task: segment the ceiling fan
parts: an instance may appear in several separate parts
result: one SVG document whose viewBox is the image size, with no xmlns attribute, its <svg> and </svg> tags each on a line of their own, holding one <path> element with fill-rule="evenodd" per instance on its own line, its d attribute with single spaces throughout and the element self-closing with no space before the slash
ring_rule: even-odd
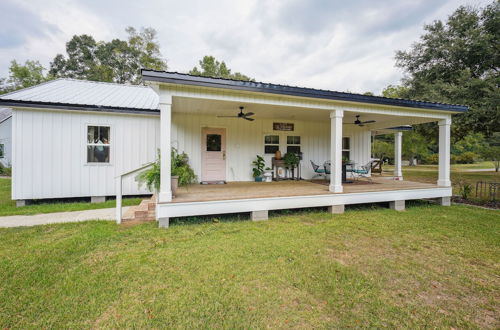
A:
<svg viewBox="0 0 500 330">
<path fill-rule="evenodd" d="M 361 127 L 362 127 L 366 124 L 375 123 L 376 121 L 374 120 L 362 121 L 359 119 L 360 115 L 356 115 L 356 120 L 351 124 L 357 125 Z"/>
<path fill-rule="evenodd" d="M 253 118 L 249 118 L 249 117 L 254 115 L 254 113 L 252 112 L 243 113 L 244 106 L 241 106 L 239 107 L 240 111 L 236 116 L 216 116 L 219 118 L 241 118 L 250 121 L 254 121 L 255 119 Z"/>
</svg>

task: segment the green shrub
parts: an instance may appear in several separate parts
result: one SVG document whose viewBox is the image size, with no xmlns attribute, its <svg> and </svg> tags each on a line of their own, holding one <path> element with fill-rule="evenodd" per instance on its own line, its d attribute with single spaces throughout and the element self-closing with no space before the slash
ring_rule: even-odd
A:
<svg viewBox="0 0 500 330">
<path fill-rule="evenodd" d="M 478 157 L 478 156 L 476 153 L 467 151 L 459 155 L 457 155 L 455 156 L 455 160 L 457 164 L 473 164 Z"/>
<path fill-rule="evenodd" d="M 189 159 L 186 153 L 178 153 L 177 149 L 172 148 L 171 153 L 171 176 L 179 176 L 178 183 L 179 186 L 184 186 L 196 182 L 197 177 L 189 164 Z M 158 157 L 157 159 L 150 168 L 138 174 L 136 178 L 140 184 L 145 184 L 149 191 L 159 191 L 160 187 L 160 172 L 161 168 L 160 163 L 160 155 L 158 151 Z"/>
<path fill-rule="evenodd" d="M 439 154 L 437 153 L 433 153 L 435 154 L 431 154 L 423 158 L 424 163 L 427 164 L 435 165 L 438 164 L 439 160 Z"/>
<path fill-rule="evenodd" d="M 263 157 L 259 155 L 257 155 L 256 158 L 257 159 L 253 161 L 252 164 L 254 166 L 252 169 L 254 179 L 255 178 L 261 177 L 264 173 L 265 162 Z"/>
<path fill-rule="evenodd" d="M 11 173 L 12 171 L 11 167 L 7 167 L 0 163 L 0 175 L 5 176 L 11 176 Z"/>
</svg>

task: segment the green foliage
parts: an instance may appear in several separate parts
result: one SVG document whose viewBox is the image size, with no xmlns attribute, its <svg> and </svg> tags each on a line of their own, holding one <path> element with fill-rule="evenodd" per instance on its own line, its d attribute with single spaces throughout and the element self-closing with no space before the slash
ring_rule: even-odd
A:
<svg viewBox="0 0 500 330">
<path fill-rule="evenodd" d="M 194 172 L 194 170 L 190 167 L 189 162 L 189 158 L 187 154 L 183 152 L 179 154 L 176 148 L 172 148 L 171 153 L 171 170 L 172 176 L 179 176 L 179 186 L 185 186 L 189 184 L 195 183 L 197 181 L 197 177 Z"/>
<path fill-rule="evenodd" d="M 249 77 L 238 72 L 232 73 L 231 70 L 227 66 L 224 61 L 219 62 L 215 57 L 211 56 L 204 56 L 202 60 L 199 61 L 200 68 L 194 67 L 188 74 L 200 76 L 220 78 L 224 78 L 238 80 L 253 81 L 253 79 Z"/>
<path fill-rule="evenodd" d="M 382 96 L 390 98 L 403 98 L 407 97 L 408 92 L 408 88 L 401 86 L 389 85 L 389 86 L 385 88 L 382 92 Z"/>
<path fill-rule="evenodd" d="M 464 179 L 460 176 L 458 176 L 454 182 L 458 188 L 458 192 L 461 198 L 464 199 L 469 199 L 470 195 L 472 192 L 473 187 L 471 183 Z"/>
<path fill-rule="evenodd" d="M 383 160 L 384 158 L 388 158 L 393 159 L 394 157 L 394 144 L 390 142 L 382 140 L 375 138 L 372 144 L 372 153 L 374 157 Z"/>
<path fill-rule="evenodd" d="M 463 138 L 456 142 L 451 145 L 451 153 L 458 155 L 468 152 L 476 153 L 477 154 L 481 152 L 487 144 L 483 134 L 479 133 L 470 133 Z"/>
<path fill-rule="evenodd" d="M 155 30 L 151 28 L 144 28 L 139 32 L 129 26 L 126 30 L 128 34 L 128 40 L 113 39 L 110 43 L 102 41 L 98 42 L 90 35 L 75 35 L 66 45 L 66 57 L 59 53 L 50 64 L 50 74 L 56 77 L 65 77 L 98 81 L 122 83 L 139 83 L 141 79 L 141 68 L 159 70 L 167 70 L 167 65 L 160 52 Z"/>
<path fill-rule="evenodd" d="M 495 167 L 495 171 L 498 172 L 500 168 L 500 133 L 498 132 L 493 134 L 491 138 L 489 139 L 481 152 L 481 156 L 485 159 L 484 160 L 492 161 Z"/>
<path fill-rule="evenodd" d="M 252 164 L 254 166 L 252 169 L 254 179 L 255 178 L 261 177 L 264 174 L 265 162 L 263 157 L 259 155 L 257 155 L 256 158 L 257 159 L 253 161 Z"/>
<path fill-rule="evenodd" d="M 466 151 L 461 154 L 457 155 L 453 155 L 454 157 L 454 162 L 452 163 L 461 164 L 472 164 L 478 159 L 478 155 L 476 153 L 468 151 Z"/>
<path fill-rule="evenodd" d="M 424 158 L 429 154 L 428 145 L 426 140 L 424 136 L 423 136 L 417 132 L 413 131 L 408 131 L 403 133 L 403 137 L 402 139 L 403 143 L 402 150 L 403 156 L 410 161 L 410 165 L 415 165 L 413 161 L 415 159 L 420 159 Z"/>
<path fill-rule="evenodd" d="M 0 164 L 0 175 L 3 176 L 11 176 L 12 172 L 12 171 L 11 167 L 8 167 L 4 166 L 1 162 Z"/>
<path fill-rule="evenodd" d="M 423 158 L 423 161 L 425 164 L 436 165 L 439 163 L 439 154 L 437 153 L 432 153 L 434 154 L 430 154 Z"/>
<path fill-rule="evenodd" d="M 300 161 L 300 159 L 297 154 L 292 152 L 289 152 L 284 155 L 283 159 L 287 167 L 292 168 L 296 168 L 298 165 Z"/>
<path fill-rule="evenodd" d="M 178 183 L 179 186 L 184 186 L 196 182 L 197 178 L 193 170 L 189 164 L 189 159 L 186 153 L 178 153 L 177 149 L 172 148 L 171 153 L 171 176 L 179 176 Z M 146 170 L 141 172 L 136 176 L 136 180 L 141 184 L 145 184 L 148 190 L 158 192 L 160 188 L 160 179 L 161 165 L 160 154 L 158 150 L 158 157 L 151 167 Z"/>
<path fill-rule="evenodd" d="M 499 70 L 500 54 L 498 46 L 500 42 L 500 2 L 495 0 L 483 8 L 464 6 L 459 7 L 448 19 L 445 23 L 439 20 L 425 26 L 426 33 L 407 51 L 398 51 L 396 55 L 397 65 L 406 71 L 407 77 L 403 83 L 405 90 L 401 97 L 439 102 L 470 105 L 471 111 L 454 116 L 453 132 L 452 136 L 457 140 L 472 132 L 479 132 L 489 137 L 500 129 L 500 95 L 498 87 L 500 76 Z M 430 138 L 436 136 L 435 124 L 426 124 L 419 127 L 420 131 Z"/>
<path fill-rule="evenodd" d="M 45 68 L 37 61 L 27 60 L 24 65 L 20 64 L 15 60 L 12 60 L 9 69 L 9 77 L 6 79 L 1 79 L 0 84 L 0 94 L 10 92 L 16 90 L 33 86 L 41 83 L 50 79 L 49 77 L 44 74 Z"/>
</svg>

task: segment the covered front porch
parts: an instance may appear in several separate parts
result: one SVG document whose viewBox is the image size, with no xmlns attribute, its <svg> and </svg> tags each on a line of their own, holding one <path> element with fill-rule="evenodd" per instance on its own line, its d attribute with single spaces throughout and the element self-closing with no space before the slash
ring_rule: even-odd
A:
<svg viewBox="0 0 500 330">
<path fill-rule="evenodd" d="M 160 125 L 161 181 L 156 215 L 162 226 L 167 226 L 170 217 L 228 213 L 251 212 L 255 220 L 267 218 L 267 210 L 329 206 L 333 213 L 343 212 L 344 205 L 380 202 L 390 202 L 395 209 L 404 209 L 404 201 L 409 199 L 440 198 L 445 205 L 451 196 L 449 163 L 451 112 L 447 108 L 428 103 L 364 96 L 275 85 L 217 80 L 165 73 L 151 73 L 151 84 L 159 93 Z M 401 172 L 402 134 L 398 127 L 437 121 L 439 128 L 439 178 L 435 185 L 404 181 Z M 394 134 L 395 171 L 392 178 L 374 178 L 372 183 L 342 184 L 342 163 L 346 157 L 360 167 L 371 160 L 371 137 L 381 132 Z M 300 152 L 302 159 L 300 166 L 301 178 L 306 180 L 268 183 L 252 183 L 252 161 L 259 155 L 263 155 L 269 168 L 275 149 L 285 152 Z M 201 182 L 228 182 L 222 185 L 193 185 L 180 189 L 174 196 L 171 185 L 171 147 L 187 153 L 195 173 Z M 310 161 L 320 164 L 329 161 L 331 174 L 321 183 L 310 181 L 315 174 Z M 236 116 L 241 108 L 252 113 L 252 121 Z M 217 179 L 206 180 L 207 172 L 216 173 Z"/>
</svg>

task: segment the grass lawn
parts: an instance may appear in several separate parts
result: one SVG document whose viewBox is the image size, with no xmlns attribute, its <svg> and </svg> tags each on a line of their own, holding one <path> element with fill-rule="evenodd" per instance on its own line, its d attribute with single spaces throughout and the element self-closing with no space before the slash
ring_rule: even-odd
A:
<svg viewBox="0 0 500 330">
<path fill-rule="evenodd" d="M 44 213 L 76 211 L 92 209 L 109 208 L 116 206 L 115 200 L 109 200 L 103 203 L 77 202 L 57 202 L 39 203 L 22 207 L 16 207 L 15 202 L 11 200 L 11 179 L 5 178 L 0 178 L 0 216 L 15 215 L 28 215 Z M 138 198 L 123 198 L 123 206 L 138 205 L 142 199 Z"/>
<path fill-rule="evenodd" d="M 157 229 L 155 222 L 126 228 L 110 222 L 92 222 L 5 229 L 0 229 L 0 328 L 7 328 L 263 328 L 267 327 L 296 328 L 396 327 L 401 328 L 500 328 L 500 212 L 463 206 L 444 207 L 419 203 L 400 213 L 387 209 L 359 209 L 333 216 L 324 212 L 279 214 L 264 222 L 226 221 L 191 224 L 176 222 L 167 230 Z"/>
</svg>

